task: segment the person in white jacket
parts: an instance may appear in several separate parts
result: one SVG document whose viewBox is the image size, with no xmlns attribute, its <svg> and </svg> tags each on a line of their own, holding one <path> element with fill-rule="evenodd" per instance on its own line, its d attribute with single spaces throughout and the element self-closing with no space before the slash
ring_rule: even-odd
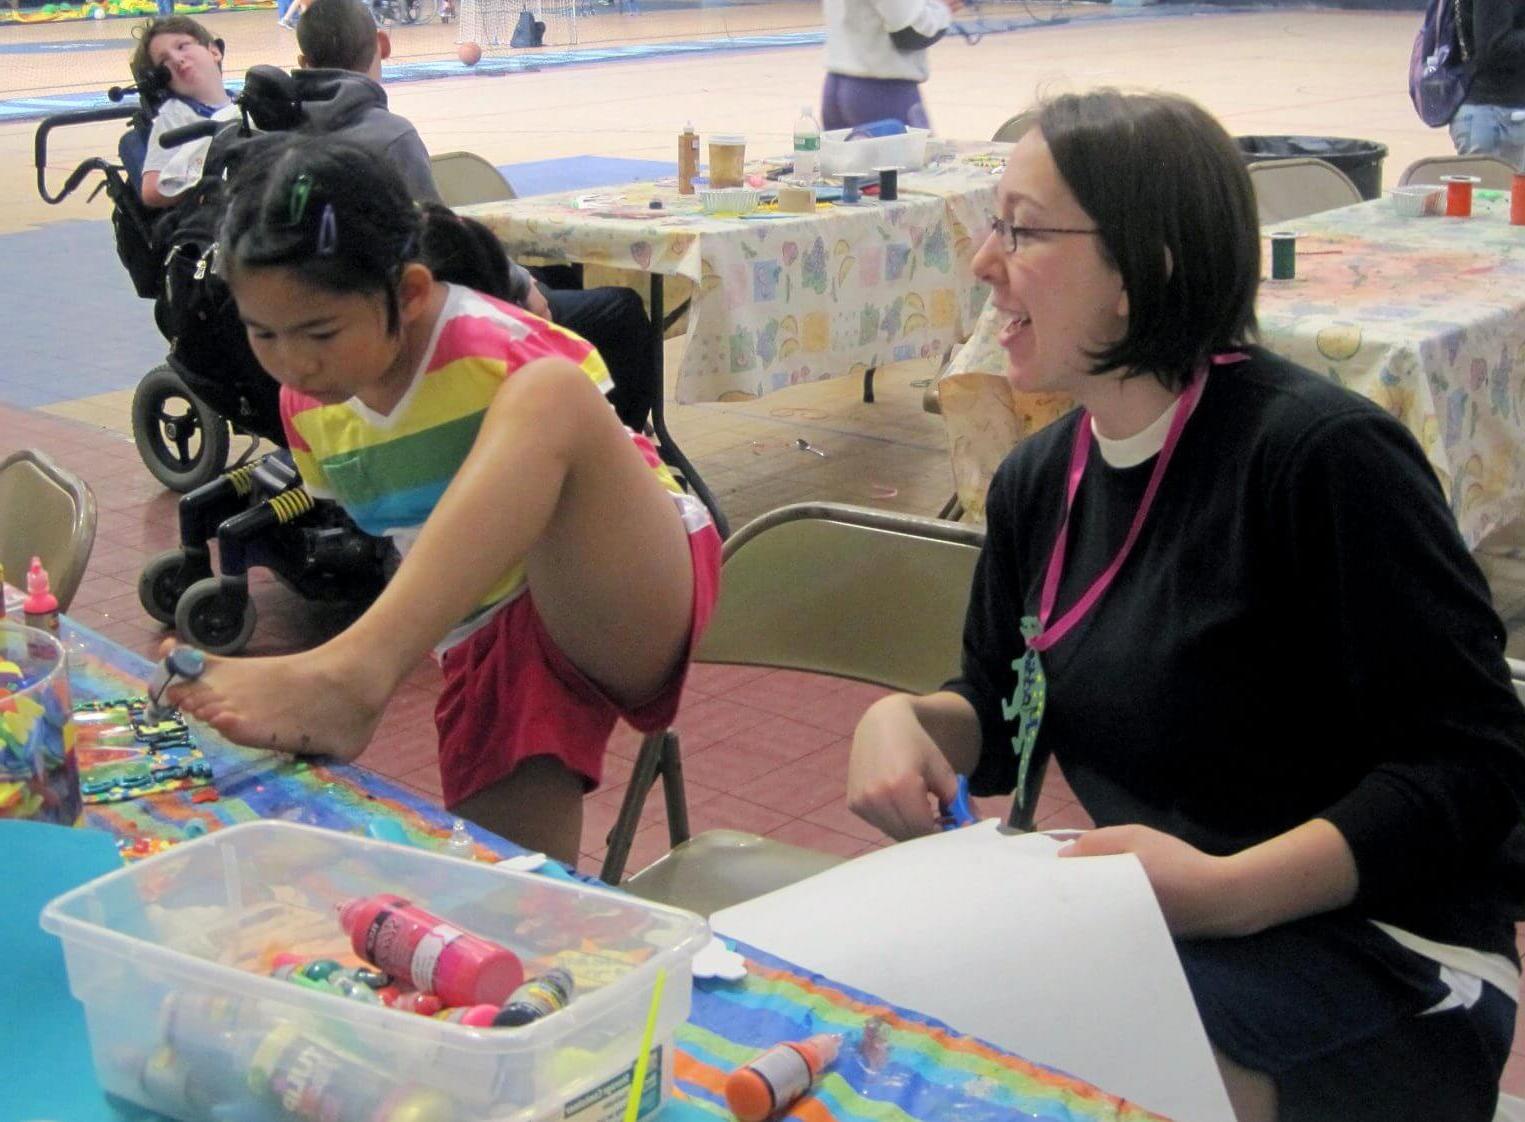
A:
<svg viewBox="0 0 1525 1122">
<path fill-rule="evenodd" d="M 822 128 L 829 129 L 849 128 L 890 117 L 913 127 L 928 128 L 930 123 L 918 88 L 929 76 L 928 48 L 947 33 L 953 12 L 962 5 L 962 0 L 825 0 L 827 73 L 822 98 Z"/>
</svg>

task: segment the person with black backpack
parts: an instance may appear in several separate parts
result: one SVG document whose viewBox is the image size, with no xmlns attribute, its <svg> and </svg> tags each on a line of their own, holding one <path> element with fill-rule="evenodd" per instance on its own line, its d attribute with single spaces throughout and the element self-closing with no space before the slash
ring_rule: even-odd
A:
<svg viewBox="0 0 1525 1122">
<path fill-rule="evenodd" d="M 1525 167 L 1525 4 L 1517 0 L 1439 0 L 1453 6 L 1459 51 L 1470 67 L 1471 80 L 1464 100 L 1449 123 L 1449 131 L 1458 154 L 1490 154 L 1508 163 L 1518 171 Z"/>
</svg>

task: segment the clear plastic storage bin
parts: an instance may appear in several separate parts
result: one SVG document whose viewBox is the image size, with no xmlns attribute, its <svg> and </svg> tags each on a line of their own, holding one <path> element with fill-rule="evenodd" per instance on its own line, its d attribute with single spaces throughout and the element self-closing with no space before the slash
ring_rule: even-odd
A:
<svg viewBox="0 0 1525 1122">
<path fill-rule="evenodd" d="M 901 134 L 846 140 L 852 129 L 829 130 L 822 133 L 821 166 L 823 175 L 868 174 L 879 168 L 892 167 L 907 171 L 922 169 L 926 160 L 926 150 L 930 130 L 911 127 Z"/>
<path fill-rule="evenodd" d="M 659 970 L 666 973 L 640 1111 L 645 1118 L 671 1094 L 673 1034 L 690 1012 L 692 958 L 710 937 L 700 917 L 620 894 L 282 821 L 230 827 L 103 877 L 53 900 L 42 912 L 42 926 L 63 941 L 72 993 L 84 1004 L 97 1076 L 106 1091 L 189 1122 L 221 1118 L 358 1122 L 613 1122 L 623 1117 Z M 349 899 L 390 892 L 518 953 L 529 976 L 559 964 L 573 973 L 577 992 L 568 1007 L 520 1028 L 477 1029 L 346 999 L 257 973 L 279 951 L 354 961 L 335 909 Z"/>
</svg>

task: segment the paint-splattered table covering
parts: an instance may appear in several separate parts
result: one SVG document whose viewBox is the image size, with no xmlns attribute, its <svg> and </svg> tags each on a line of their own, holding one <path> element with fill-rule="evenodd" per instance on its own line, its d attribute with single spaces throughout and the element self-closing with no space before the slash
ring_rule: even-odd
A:
<svg viewBox="0 0 1525 1122">
<path fill-rule="evenodd" d="M 276 818 L 362 834 L 379 818 L 394 822 L 412 844 L 442 849 L 452 836 L 453 817 L 440 808 L 362 768 L 351 766 L 320 766 L 281 755 L 247 750 L 231 745 L 205 727 L 196 726 L 196 736 L 213 768 L 215 801 L 193 789 L 120 802 L 87 805 L 84 824 L 113 833 L 127 858 L 144 856 L 195 833 L 253 820 Z M 105 700 L 141 693 L 152 664 L 87 629 L 66 621 L 63 635 L 69 652 L 71 689 L 75 701 Z M 523 850 L 489 832 L 470 829 L 476 858 L 490 860 L 521 854 Z"/>
<path fill-rule="evenodd" d="M 563 193 L 465 207 L 460 210 L 493 228 L 511 255 L 683 277 L 694 286 L 687 344 L 675 391 L 680 402 L 735 400 L 755 397 L 797 383 L 819 380 L 919 357 L 941 357 L 947 348 L 967 339 L 989 290 L 972 275 L 971 260 L 989 222 L 1003 146 L 981 145 L 901 178 L 900 198 L 888 204 L 869 198 L 854 206 L 819 205 L 814 215 L 705 216 L 697 196 L 680 196 L 671 184 L 633 184 L 601 194 Z"/>
<path fill-rule="evenodd" d="M 1262 281 L 1257 309 L 1264 346 L 1379 403 L 1415 434 L 1444 486 L 1467 544 L 1475 548 L 1525 510 L 1525 228 L 1508 225 L 1508 199 L 1501 192 L 1479 191 L 1471 219 L 1400 217 L 1384 199 L 1305 217 L 1273 228 L 1298 232 L 1296 280 Z M 1005 448 L 1063 408 L 998 389 L 967 391 L 969 401 L 943 402 L 960 494 L 979 511 L 1005 435 Z M 987 375 L 1004 379 L 1005 355 L 997 343 L 1001 319 L 988 307 L 969 342 L 955 358 L 946 376 Z M 1263 243 L 1263 272 L 1269 272 L 1269 248 Z"/>
<path fill-rule="evenodd" d="M 842 1054 L 811 1094 L 786 1117 L 803 1122 L 1159 1122 L 1162 1117 L 1063 1074 L 1026 1061 L 948 1028 L 942 1023 L 899 1008 L 751 948 L 738 946 L 748 959 L 748 976 L 739 984 L 696 981 L 692 1015 L 678 1033 L 677 1082 L 689 1115 L 731 1119 L 721 1096 L 725 1074 L 774 1043 L 826 1032 L 844 1034 Z M 870 1031 L 878 1046 L 863 1047 L 864 1030 Z"/>
<path fill-rule="evenodd" d="M 749 976 L 740 983 L 697 983 L 691 1020 L 679 1030 L 676 1070 L 679 1099 L 662 1113 L 663 1122 L 690 1122 L 730 1118 L 720 1093 L 726 1072 L 772 1044 L 821 1032 L 841 1032 L 849 1043 L 819 1088 L 788 1117 L 803 1122 L 1149 1122 L 1159 1117 L 1069 1077 L 1029 1063 L 909 1011 L 893 1007 L 748 947 L 739 947 L 749 959 Z M 271 756 L 234 747 L 204 731 L 201 744 L 214 766 L 217 801 L 195 803 L 192 790 L 87 808 L 86 823 L 128 841 L 151 839 L 154 848 L 185 839 L 192 820 L 212 829 L 251 819 L 278 817 L 336 829 L 363 831 L 374 817 L 393 818 L 416 844 L 438 848 L 450 837 L 451 816 L 358 767 L 275 764 Z M 88 630 L 66 623 L 64 636 L 70 651 L 72 688 L 78 701 L 140 693 L 151 664 Z M 510 842 L 473 829 L 477 858 L 491 860 L 524 852 Z M 857 1046 L 870 1022 L 877 1047 L 867 1052 Z"/>
</svg>

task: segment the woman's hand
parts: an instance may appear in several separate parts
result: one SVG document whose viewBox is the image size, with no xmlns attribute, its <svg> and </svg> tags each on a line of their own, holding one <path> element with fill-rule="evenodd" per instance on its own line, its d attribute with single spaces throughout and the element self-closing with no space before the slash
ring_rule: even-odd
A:
<svg viewBox="0 0 1525 1122">
<path fill-rule="evenodd" d="M 847 778 L 847 802 L 851 810 L 898 841 L 932 833 L 937 826 L 934 800 L 951 801 L 957 792 L 957 777 L 945 754 L 923 725 L 911 695 L 895 695 L 879 700 L 866 711 L 855 731 Z"/>
<path fill-rule="evenodd" d="M 1137 824 L 1092 830 L 1059 851 L 1061 858 L 1131 853 L 1138 857 L 1153 888 L 1172 935 L 1179 937 L 1227 937 L 1247 935 L 1306 916 L 1344 907 L 1356 898 L 1360 878 L 1350 847 L 1335 825 L 1319 817 L 1228 857 L 1211 856 L 1166 833 Z"/>
<path fill-rule="evenodd" d="M 1139 824 L 1093 829 L 1059 850 L 1059 857 L 1101 856 L 1131 853 L 1139 859 L 1154 891 L 1171 934 L 1177 937 L 1211 937 L 1235 934 L 1234 919 L 1238 909 L 1232 900 L 1229 859 L 1212 856 L 1169 834 Z"/>
<path fill-rule="evenodd" d="M 540 288 L 538 282 L 532 279 L 525 297 L 524 308 L 532 314 L 549 322 L 553 319 L 547 300 Z"/>
</svg>

